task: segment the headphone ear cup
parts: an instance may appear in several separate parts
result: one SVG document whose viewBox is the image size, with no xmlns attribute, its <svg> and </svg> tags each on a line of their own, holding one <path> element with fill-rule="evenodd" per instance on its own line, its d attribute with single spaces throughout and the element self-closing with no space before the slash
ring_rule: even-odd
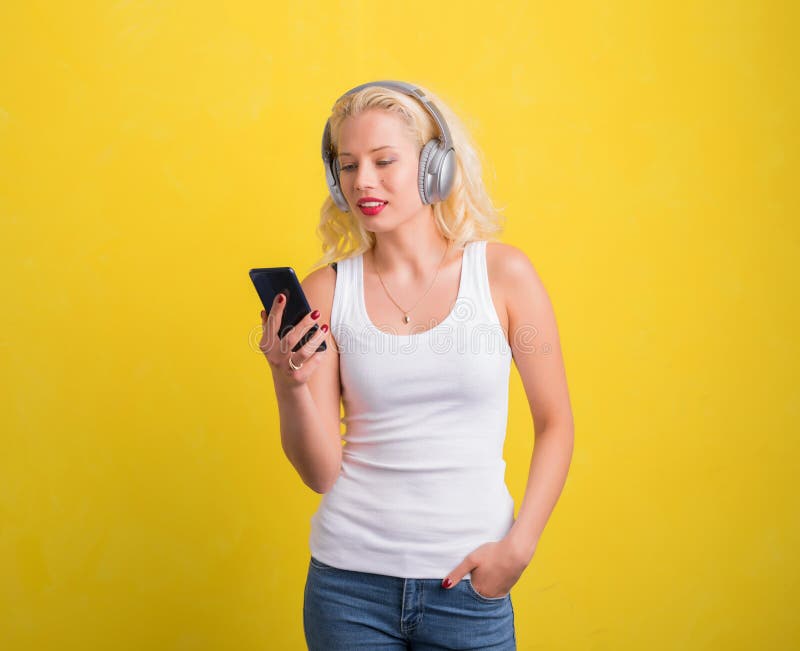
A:
<svg viewBox="0 0 800 651">
<path fill-rule="evenodd" d="M 431 139 L 424 146 L 420 154 L 418 183 L 419 191 L 423 204 L 427 205 L 432 203 L 433 193 L 434 179 L 429 178 L 431 173 L 430 169 L 432 156 L 439 145 L 438 139 Z"/>
<path fill-rule="evenodd" d="M 339 173 L 340 169 L 340 165 L 337 159 L 326 161 L 325 167 L 326 179 L 332 200 L 339 209 L 344 212 L 349 212 L 349 206 L 341 190 Z"/>
<path fill-rule="evenodd" d="M 437 202 L 444 201 L 449 196 L 454 184 L 456 168 L 456 159 L 455 150 L 451 147 L 445 151 L 443 145 L 440 145 L 434 153 L 429 163 L 431 170 L 432 177 L 436 182 L 430 193 L 433 202 Z"/>
<path fill-rule="evenodd" d="M 428 204 L 443 201 L 448 197 L 454 184 L 456 159 L 454 150 L 451 146 L 445 152 L 444 145 L 437 139 L 431 139 L 421 151 L 418 184 L 421 198 L 424 204 Z"/>
</svg>

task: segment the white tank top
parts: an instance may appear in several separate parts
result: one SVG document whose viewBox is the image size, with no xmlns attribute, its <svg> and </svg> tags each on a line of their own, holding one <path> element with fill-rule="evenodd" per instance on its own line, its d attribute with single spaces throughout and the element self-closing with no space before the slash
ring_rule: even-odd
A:
<svg viewBox="0 0 800 651">
<path fill-rule="evenodd" d="M 502 456 L 507 420 L 509 374 L 512 354 L 491 299 L 486 262 L 486 240 L 468 242 L 463 253 L 458 297 L 449 315 L 434 328 L 408 335 L 387 334 L 374 326 L 367 315 L 364 297 L 363 254 L 339 261 L 330 327 L 340 351 L 340 371 L 345 429 L 341 473 L 331 490 L 323 495 L 311 522 L 310 551 L 315 558 L 337 568 L 408 578 L 443 578 L 479 545 L 504 538 L 514 521 L 514 502 L 505 484 L 505 463 Z"/>
</svg>

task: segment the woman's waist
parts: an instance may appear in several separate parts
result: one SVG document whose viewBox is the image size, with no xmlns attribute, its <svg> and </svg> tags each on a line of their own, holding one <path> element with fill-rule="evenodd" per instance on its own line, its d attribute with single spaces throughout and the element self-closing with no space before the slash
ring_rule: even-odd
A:
<svg viewBox="0 0 800 651">
<path fill-rule="evenodd" d="M 498 507 L 507 505 L 511 497 L 505 482 L 505 463 L 503 459 L 466 466 L 450 462 L 446 459 L 430 459 L 414 466 L 399 464 L 367 462 L 359 458 L 343 457 L 340 475 L 331 490 L 324 496 L 327 500 L 338 501 L 372 510 L 387 510 L 408 508 L 409 512 L 431 514 L 450 510 L 456 513 L 472 514 L 489 511 Z"/>
<path fill-rule="evenodd" d="M 398 484 L 392 489 L 384 485 L 372 486 L 370 490 L 343 474 L 332 489 L 323 498 L 314 519 L 318 524 L 324 522 L 323 530 L 341 533 L 347 537 L 392 543 L 404 541 L 435 544 L 452 537 L 459 540 L 474 539 L 486 540 L 504 536 L 514 519 L 514 501 L 503 482 L 475 486 L 457 485 L 430 487 L 423 484 Z"/>
<path fill-rule="evenodd" d="M 377 443 L 348 440 L 342 451 L 342 466 L 361 470 L 367 472 L 371 470 L 435 476 L 444 473 L 452 475 L 490 475 L 494 473 L 504 473 L 505 463 L 503 456 L 503 441 L 485 439 L 469 441 L 461 440 L 405 440 L 400 439 Z"/>
</svg>

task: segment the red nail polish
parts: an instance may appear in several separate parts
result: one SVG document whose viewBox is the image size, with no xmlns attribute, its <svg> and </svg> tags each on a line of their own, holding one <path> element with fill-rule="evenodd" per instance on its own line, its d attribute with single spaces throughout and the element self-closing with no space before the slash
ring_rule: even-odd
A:
<svg viewBox="0 0 800 651">
<path fill-rule="evenodd" d="M 316 320 L 320 315 L 320 314 L 319 310 L 315 310 L 311 313 L 310 318 Z"/>
<path fill-rule="evenodd" d="M 321 326 L 321 330 L 324 332 L 327 332 L 328 330 L 328 326 L 327 324 L 323 324 L 325 325 Z"/>
<path fill-rule="evenodd" d="M 283 303 L 285 298 L 283 294 L 281 292 L 278 296 L 278 303 Z"/>
<path fill-rule="evenodd" d="M 447 588 L 449 588 L 452 584 L 452 582 L 449 577 L 448 577 L 444 579 L 442 583 L 442 587 Z"/>
</svg>

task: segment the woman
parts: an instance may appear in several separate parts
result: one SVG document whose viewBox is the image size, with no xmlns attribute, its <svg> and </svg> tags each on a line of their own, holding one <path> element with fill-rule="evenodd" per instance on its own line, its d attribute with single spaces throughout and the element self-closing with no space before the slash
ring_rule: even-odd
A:
<svg viewBox="0 0 800 651">
<path fill-rule="evenodd" d="M 516 649 L 511 591 L 533 556 L 539 537 L 563 487 L 572 451 L 572 417 L 555 318 L 547 293 L 527 256 L 516 247 L 488 239 L 500 229 L 498 217 L 483 186 L 478 156 L 461 123 L 442 101 L 423 89 L 391 80 L 360 85 L 336 100 L 322 140 L 329 195 L 323 206 L 319 229 L 325 254 L 320 266 L 301 282 L 313 310 L 281 340 L 276 337 L 284 303 L 279 295 L 268 316 L 262 311 L 262 348 L 270 364 L 279 407 L 283 450 L 306 484 L 324 496 L 311 521 L 310 556 L 304 598 L 304 629 L 309 649 Z M 515 521 L 513 500 L 505 485 L 502 453 L 507 420 L 510 359 L 518 366 L 532 411 L 537 440 L 525 497 Z M 299 351 L 290 351 L 314 323 L 322 326 Z M 339 424 L 346 424 L 343 448 Z"/>
</svg>

